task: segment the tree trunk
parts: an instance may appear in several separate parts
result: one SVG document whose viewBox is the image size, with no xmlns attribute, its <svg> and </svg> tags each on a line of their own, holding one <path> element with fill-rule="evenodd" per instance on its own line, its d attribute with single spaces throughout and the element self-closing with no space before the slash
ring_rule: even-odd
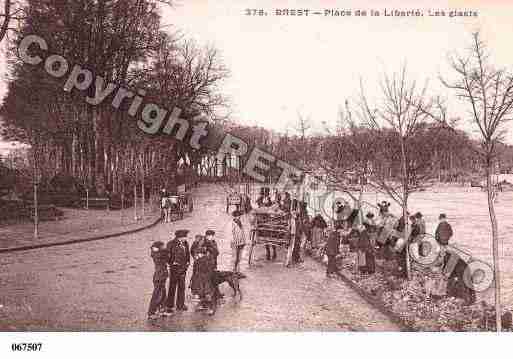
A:
<svg viewBox="0 0 513 359">
<path fill-rule="evenodd" d="M 405 242 L 406 260 L 406 272 L 408 280 L 411 280 L 410 265 L 409 251 L 408 240 L 408 229 L 409 225 L 408 220 L 408 205 L 409 183 L 409 178 L 407 168 L 407 160 L 405 144 L 405 139 L 403 136 L 401 139 L 401 150 L 402 174 L 403 196 L 403 218 L 404 222 L 403 237 Z"/>
<path fill-rule="evenodd" d="M 405 242 L 406 260 L 406 272 L 408 280 L 412 279 L 411 278 L 410 258 L 409 255 L 409 247 L 408 243 L 409 237 L 409 233 L 408 212 L 408 194 L 405 194 L 404 198 L 403 207 L 403 212 L 404 224 L 405 222 L 403 237 Z"/>
<path fill-rule="evenodd" d="M 0 28 L 0 42 L 2 41 L 6 34 L 8 30 L 9 24 L 11 17 L 11 0 L 5 0 L 4 3 L 3 15 L 4 19 L 2 24 Z"/>
<path fill-rule="evenodd" d="M 489 213 L 492 230 L 492 239 L 493 261 L 494 268 L 495 288 L 495 298 L 496 320 L 496 324 L 497 332 L 501 332 L 501 317 L 502 313 L 501 300 L 500 275 L 499 256 L 498 227 L 494 206 L 494 191 L 492 181 L 492 168 L 491 161 L 488 159 L 486 172 L 487 182 L 487 196 Z"/>
<path fill-rule="evenodd" d="M 72 135 L 71 162 L 71 174 L 75 179 L 77 176 L 77 170 L 76 172 L 77 166 L 77 158 L 76 160 L 77 154 L 77 136 L 75 132 L 74 131 Z"/>
<path fill-rule="evenodd" d="M 138 218 L 137 217 L 137 184 L 135 180 L 134 189 L 134 219 L 136 222 Z"/>
</svg>

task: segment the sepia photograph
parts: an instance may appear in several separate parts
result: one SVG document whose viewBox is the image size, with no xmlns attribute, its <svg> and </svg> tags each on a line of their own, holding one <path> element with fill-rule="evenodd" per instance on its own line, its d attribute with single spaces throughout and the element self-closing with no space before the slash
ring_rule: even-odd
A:
<svg viewBox="0 0 513 359">
<path fill-rule="evenodd" d="M 97 349 L 109 337 L 129 355 L 131 347 L 153 339 L 152 350 L 161 350 L 156 338 L 180 338 L 186 332 L 185 347 L 208 339 L 228 346 L 243 334 L 253 335 L 238 343 L 237 353 L 271 335 L 293 335 L 296 345 L 324 345 L 319 333 L 327 333 L 336 343 L 362 340 L 357 356 L 370 340 L 385 346 L 390 335 L 400 343 L 406 335 L 420 345 L 428 332 L 444 341 L 464 335 L 467 342 L 485 334 L 506 338 L 513 329 L 513 65 L 513 2 L 498 0 L 286 0 L 0 0 L 0 347 L 11 358 L 22 352 L 50 353 L 52 334 L 79 340 L 85 351 Z"/>
</svg>

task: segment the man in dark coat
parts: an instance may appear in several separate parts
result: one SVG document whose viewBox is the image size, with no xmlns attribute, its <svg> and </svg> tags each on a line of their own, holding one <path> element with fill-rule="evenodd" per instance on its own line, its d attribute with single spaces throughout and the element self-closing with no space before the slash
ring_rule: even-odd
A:
<svg viewBox="0 0 513 359">
<path fill-rule="evenodd" d="M 291 199 L 290 194 L 289 192 L 285 192 L 284 198 L 280 201 L 280 209 L 285 212 L 290 213 L 291 209 Z"/>
<path fill-rule="evenodd" d="M 449 274 L 447 282 L 447 296 L 463 299 L 467 305 L 475 304 L 476 299 L 476 293 L 473 286 L 468 286 L 464 279 L 464 272 L 468 269 L 468 265 L 456 252 L 450 251 L 446 251 L 443 257 L 444 273 Z M 452 271 L 448 273 L 451 269 Z"/>
<path fill-rule="evenodd" d="M 158 312 L 161 312 L 164 308 L 166 300 L 166 282 L 168 275 L 167 264 L 169 260 L 169 252 L 164 247 L 164 242 L 158 241 L 153 243 L 150 249 L 150 254 L 154 262 L 155 268 L 153 279 L 154 288 L 148 311 L 148 319 L 154 319 L 158 318 Z"/>
<path fill-rule="evenodd" d="M 337 271 L 336 258 L 339 254 L 340 240 L 338 232 L 334 231 L 329 234 L 327 242 L 325 246 L 325 252 L 328 258 L 328 262 L 326 275 L 329 277 L 336 273 Z"/>
<path fill-rule="evenodd" d="M 444 248 L 446 248 L 449 242 L 449 241 L 453 234 L 453 231 L 451 226 L 447 221 L 447 219 L 446 214 L 443 213 L 439 215 L 439 221 L 440 221 L 436 229 L 435 234 L 435 239 L 439 245 L 443 247 Z"/>
<path fill-rule="evenodd" d="M 419 235 L 424 235 L 426 232 L 426 224 L 421 212 L 417 212 L 415 215 L 416 220 L 415 221 L 416 224 L 419 232 Z"/>
<path fill-rule="evenodd" d="M 358 228 L 359 236 L 358 246 L 359 254 L 360 255 L 364 256 L 364 260 L 365 264 L 359 267 L 360 273 L 367 274 L 371 274 L 375 273 L 375 261 L 374 248 L 373 244 L 371 240 L 371 233 L 368 231 L 371 230 L 371 224 L 365 223 Z"/>
<path fill-rule="evenodd" d="M 175 233 L 175 238 L 167 243 L 167 248 L 170 254 L 169 259 L 169 270 L 170 274 L 169 289 L 167 301 L 167 308 L 168 312 L 173 312 L 175 305 L 175 293 L 176 295 L 176 306 L 177 310 L 185 311 L 188 309 L 185 305 L 185 280 L 186 274 L 190 261 L 190 257 L 189 246 L 186 238 L 188 234 L 189 230 L 177 230 Z"/>
</svg>

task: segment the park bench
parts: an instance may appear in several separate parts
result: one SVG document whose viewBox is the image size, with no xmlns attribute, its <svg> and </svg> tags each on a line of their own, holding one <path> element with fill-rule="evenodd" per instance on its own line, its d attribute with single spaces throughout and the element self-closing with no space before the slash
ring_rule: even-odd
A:
<svg viewBox="0 0 513 359">
<path fill-rule="evenodd" d="M 85 198 L 81 198 L 82 207 L 85 208 L 106 209 L 110 209 L 110 198 L 104 197 L 90 197 L 89 199 Z"/>
<path fill-rule="evenodd" d="M 54 205 L 37 205 L 38 213 L 38 221 L 51 220 L 55 220 L 62 219 L 64 213 Z M 34 204 L 28 205 L 29 215 L 30 218 L 33 222 L 35 219 L 35 208 Z"/>
</svg>

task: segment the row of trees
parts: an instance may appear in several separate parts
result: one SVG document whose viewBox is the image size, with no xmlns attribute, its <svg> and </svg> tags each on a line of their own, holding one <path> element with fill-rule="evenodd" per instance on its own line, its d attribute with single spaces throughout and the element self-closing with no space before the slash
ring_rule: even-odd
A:
<svg viewBox="0 0 513 359">
<path fill-rule="evenodd" d="M 429 95 L 426 87 L 409 78 L 405 66 L 399 72 L 391 75 L 385 74 L 380 83 L 380 96 L 376 99 L 368 99 L 362 83 L 356 104 L 352 110 L 347 102 L 345 109 L 340 111 L 341 125 L 335 135 L 312 137 L 305 136 L 309 128 L 308 120 L 300 116 L 296 136 L 274 136 L 269 132 L 262 137 L 260 128 L 238 129 L 239 136 L 250 144 L 260 140 L 259 147 L 308 171 L 323 169 L 330 183 L 338 189 L 354 195 L 355 187 L 350 184 L 353 178 L 365 178 L 369 185 L 388 196 L 401 206 L 406 227 L 404 238 L 407 242 L 408 225 L 407 214 L 411 194 L 424 189 L 442 177 L 451 180 L 471 179 L 469 174 L 478 174 L 478 179 L 486 179 L 486 191 L 492 235 L 491 239 L 495 280 L 496 330 L 501 331 L 501 301 L 498 222 L 495 214 L 494 199 L 497 194 L 492 176 L 499 171 L 511 171 L 511 147 L 504 144 L 507 123 L 513 118 L 513 72 L 494 66 L 490 60 L 490 53 L 478 33 L 474 33 L 469 53 L 452 56 L 450 64 L 452 68 L 451 81 L 441 77 L 441 81 L 468 110 L 456 118 L 450 118 L 446 102 L 439 97 Z M 457 130 L 458 122 L 468 122 L 479 132 L 479 139 L 471 140 L 463 131 Z M 450 175 L 442 176 L 443 170 Z"/>
<path fill-rule="evenodd" d="M 63 79 L 52 79 L 40 68 L 22 63 L 16 56 L 16 46 L 26 34 L 37 34 L 47 41 L 51 52 L 60 54 L 71 63 L 82 64 L 96 76 L 101 76 L 104 80 L 135 91 L 145 92 L 144 100 L 169 109 L 182 108 L 181 118 L 191 118 L 201 113 L 209 115 L 215 121 L 227 103 L 219 90 L 219 84 L 228 74 L 216 49 L 209 47 L 203 48 L 179 34 L 169 35 L 161 30 L 159 6 L 168 6 L 171 2 L 143 0 L 94 1 L 90 0 L 67 1 L 30 0 L 18 8 L 21 15 L 18 28 L 13 30 L 13 40 L 9 62 L 11 69 L 7 95 L 1 110 L 3 117 L 2 135 L 4 139 L 20 141 L 30 145 L 36 172 L 44 179 L 49 179 L 59 173 L 81 179 L 84 185 L 100 193 L 106 191 L 119 192 L 126 182 L 156 181 L 161 185 L 174 185 L 179 166 L 192 166 L 194 161 L 199 162 L 198 155 L 169 136 L 146 137 L 136 125 L 136 121 L 127 114 L 128 106 L 122 106 L 116 111 L 107 99 L 103 104 L 92 107 L 85 102 L 84 96 L 94 96 L 95 86 L 91 85 L 85 94 L 62 91 Z"/>
<path fill-rule="evenodd" d="M 9 64 L 11 68 L 7 95 L 0 111 L 3 118 L 2 133 L 3 139 L 20 141 L 30 145 L 32 171 L 47 180 L 60 173 L 81 179 L 84 185 L 97 192 L 123 192 L 133 184 L 151 182 L 156 186 L 173 186 L 180 169 L 191 175 L 200 173 L 218 176 L 220 166 L 224 175 L 230 166 L 227 159 L 219 164 L 213 147 L 194 150 L 166 135 L 148 136 L 142 133 L 124 104 L 116 112 L 108 101 L 93 107 L 84 102 L 84 96 L 94 96 L 96 88 L 92 85 L 84 94 L 62 91 L 63 80 L 51 78 L 40 69 L 23 63 L 16 57 L 16 45 L 27 34 L 37 34 L 46 40 L 52 53 L 59 53 L 71 63 L 84 64 L 94 75 L 144 95 L 145 101 L 157 103 L 170 110 L 176 107 L 182 109 L 181 117 L 191 119 L 200 114 L 208 114 L 213 120 L 219 133 L 229 131 L 253 146 L 257 146 L 288 162 L 310 171 L 324 169 L 330 182 L 339 189 L 352 192 L 351 179 L 364 177 L 372 187 L 387 194 L 403 208 L 403 217 L 407 212 L 410 193 L 423 189 L 434 180 L 460 180 L 468 174 L 483 171 L 487 181 L 496 281 L 497 326 L 500 330 L 500 300 L 498 252 L 498 226 L 493 205 L 494 193 L 492 178 L 498 164 L 505 166 L 511 165 L 511 159 L 502 159 L 504 126 L 513 113 L 513 77 L 511 73 L 497 68 L 490 63 L 485 45 L 475 33 L 471 52 L 451 59 L 456 81 L 442 79 L 442 83 L 468 106 L 469 111 L 460 117 L 471 122 L 480 133 L 479 144 L 469 139 L 448 116 L 448 110 L 443 100 L 429 95 L 426 87 L 410 79 L 405 68 L 392 75 L 385 74 L 380 84 L 381 98 L 368 99 L 363 82 L 354 105 L 348 103 L 340 113 L 340 126 L 336 132 L 321 136 L 308 136 L 309 118 L 300 115 L 296 136 L 279 135 L 261 128 L 228 123 L 221 114 L 226 107 L 226 100 L 218 90 L 228 72 L 215 48 L 201 48 L 178 34 L 171 35 L 162 31 L 158 7 L 171 5 L 169 1 L 135 0 L 28 0 L 23 3 L 4 1 L 0 34 L 13 33 Z M 239 171 L 243 161 L 237 161 Z"/>
</svg>

